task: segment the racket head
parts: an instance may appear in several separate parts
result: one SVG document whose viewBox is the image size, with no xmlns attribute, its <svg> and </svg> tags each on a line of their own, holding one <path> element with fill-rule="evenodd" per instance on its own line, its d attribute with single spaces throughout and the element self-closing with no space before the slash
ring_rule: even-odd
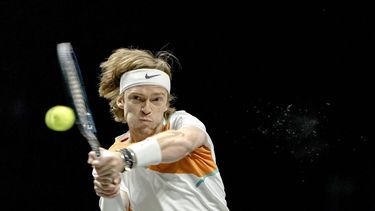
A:
<svg viewBox="0 0 375 211">
<path fill-rule="evenodd" d="M 100 156 L 100 150 L 99 152 L 100 144 L 96 135 L 96 129 L 93 117 L 90 108 L 80 69 L 76 55 L 73 49 L 72 44 L 67 42 L 57 44 L 57 54 L 58 58 L 65 84 L 73 106 L 75 112 L 77 117 L 76 124 L 78 127 L 80 132 L 86 139 L 90 145 L 91 149 L 95 151 L 97 156 Z"/>
</svg>

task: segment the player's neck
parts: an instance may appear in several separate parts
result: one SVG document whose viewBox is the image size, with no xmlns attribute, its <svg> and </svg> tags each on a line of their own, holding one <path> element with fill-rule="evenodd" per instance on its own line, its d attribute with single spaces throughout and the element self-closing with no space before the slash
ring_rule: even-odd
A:
<svg viewBox="0 0 375 211">
<path fill-rule="evenodd" d="M 138 133 L 135 131 L 129 131 L 129 136 L 128 134 L 129 142 L 132 143 L 136 143 L 145 139 L 162 131 L 163 131 L 163 127 L 161 126 L 157 128 L 154 132 L 150 133 Z"/>
</svg>

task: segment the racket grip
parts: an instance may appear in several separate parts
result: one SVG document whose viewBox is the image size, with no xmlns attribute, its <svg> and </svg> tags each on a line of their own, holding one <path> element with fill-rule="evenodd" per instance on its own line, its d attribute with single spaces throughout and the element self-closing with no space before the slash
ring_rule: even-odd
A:
<svg viewBox="0 0 375 211">
<path fill-rule="evenodd" d="M 95 151 L 96 154 L 96 157 L 100 157 L 100 150 L 101 149 L 97 148 L 93 150 Z"/>
</svg>

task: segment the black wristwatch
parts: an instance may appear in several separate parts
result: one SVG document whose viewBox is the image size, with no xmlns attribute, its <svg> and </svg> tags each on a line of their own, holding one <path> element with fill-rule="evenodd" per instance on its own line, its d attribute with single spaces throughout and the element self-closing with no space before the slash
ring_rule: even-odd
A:
<svg viewBox="0 0 375 211">
<path fill-rule="evenodd" d="M 124 163 L 124 171 L 130 171 L 134 166 L 135 168 L 135 156 L 133 151 L 127 148 L 123 148 L 119 150 L 121 154 L 121 158 L 123 159 Z"/>
</svg>

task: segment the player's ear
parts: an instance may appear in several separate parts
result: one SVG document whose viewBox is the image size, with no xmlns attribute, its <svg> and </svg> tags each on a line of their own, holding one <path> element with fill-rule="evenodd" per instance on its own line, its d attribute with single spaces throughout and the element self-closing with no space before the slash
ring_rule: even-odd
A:
<svg viewBox="0 0 375 211">
<path fill-rule="evenodd" d="M 121 94 L 120 96 L 118 96 L 116 100 L 116 104 L 119 108 L 124 109 L 124 98 Z"/>
<path fill-rule="evenodd" d="M 170 105 L 169 104 L 168 102 L 164 110 L 165 113 L 168 109 Z"/>
<path fill-rule="evenodd" d="M 168 97 L 164 111 L 165 112 L 168 110 L 171 105 L 171 99 L 169 95 Z"/>
</svg>

